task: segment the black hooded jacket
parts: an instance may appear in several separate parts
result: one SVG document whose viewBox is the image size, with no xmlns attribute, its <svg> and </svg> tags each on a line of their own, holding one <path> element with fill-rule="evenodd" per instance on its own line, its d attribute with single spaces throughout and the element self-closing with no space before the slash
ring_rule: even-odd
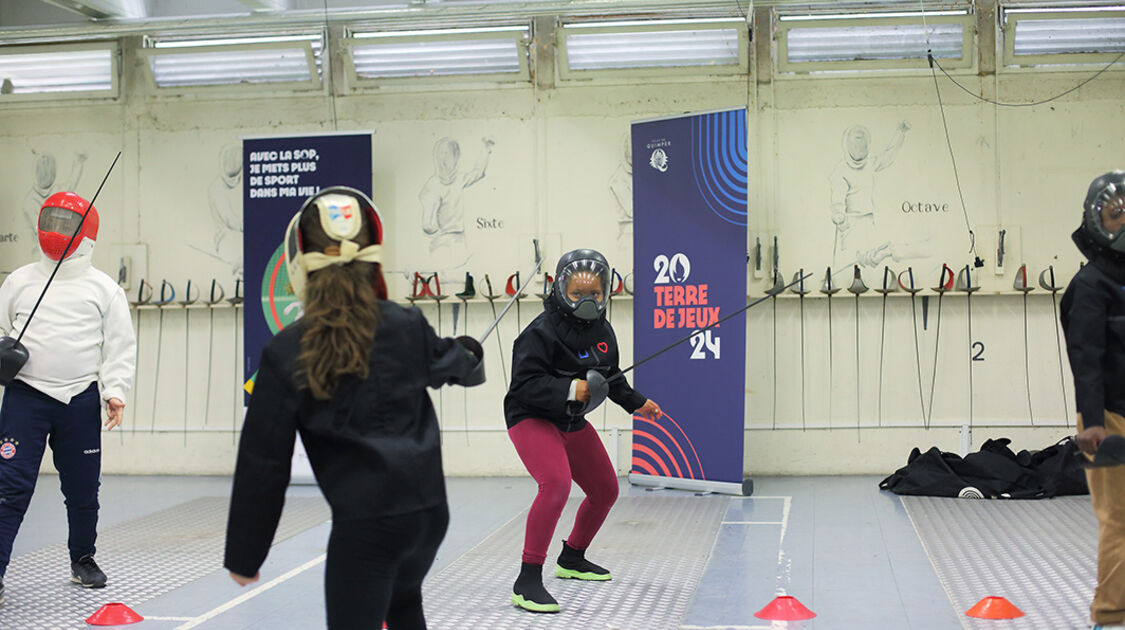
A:
<svg viewBox="0 0 1125 630">
<path fill-rule="evenodd" d="M 314 473 L 336 521 L 397 515 L 425 509 L 446 503 L 438 421 L 427 389 L 466 382 L 479 362 L 472 352 L 451 338 L 439 338 L 419 311 L 380 299 L 380 314 L 367 378 L 347 377 L 339 383 L 330 401 L 316 400 L 297 377 L 303 322 L 299 320 L 279 333 L 265 346 L 242 431 L 232 489 L 224 566 L 239 575 L 254 576 L 265 558 L 277 528 L 289 480 L 295 438 L 299 432 Z"/>
<path fill-rule="evenodd" d="M 1091 261 L 1083 266 L 1070 282 L 1061 301 L 1061 319 L 1074 380 L 1077 410 L 1081 413 L 1084 427 L 1104 426 L 1104 410 L 1125 415 L 1125 262 L 1120 255 L 1094 241 L 1082 227 L 1071 236 L 1081 252 Z"/>
<path fill-rule="evenodd" d="M 568 400 L 571 382 L 576 379 L 584 380 L 588 369 L 596 369 L 609 380 L 620 373 L 617 341 L 613 329 L 604 316 L 589 323 L 571 316 L 553 294 L 544 300 L 544 311 L 529 324 L 516 339 L 513 346 L 511 384 L 503 402 L 508 429 L 527 418 L 539 418 L 551 421 L 562 430 L 567 432 L 581 430 L 587 421 L 579 412 L 583 404 Z M 609 383 L 609 399 L 631 413 L 643 405 L 648 398 L 634 390 L 623 376 Z"/>
</svg>

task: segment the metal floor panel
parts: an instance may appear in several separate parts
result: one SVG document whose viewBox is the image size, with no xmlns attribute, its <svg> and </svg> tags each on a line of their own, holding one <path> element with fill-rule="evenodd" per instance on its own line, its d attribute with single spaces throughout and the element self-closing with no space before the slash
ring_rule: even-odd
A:
<svg viewBox="0 0 1125 630">
<path fill-rule="evenodd" d="M 1089 627 L 1089 606 L 1096 579 L 1097 525 L 1088 496 L 1028 501 L 977 500 L 928 497 L 902 497 L 902 501 L 935 568 L 966 629 L 1037 629 L 1063 630 Z M 963 614 L 985 596 L 1003 596 L 1027 615 L 1014 620 L 978 620 Z"/>
<path fill-rule="evenodd" d="M 494 630 L 556 629 L 575 630 L 655 630 L 679 628 L 705 568 L 730 498 L 707 496 L 672 497 L 620 497 L 591 547 L 590 559 L 612 571 L 613 579 L 604 583 L 553 578 L 554 561 L 571 526 L 580 499 L 570 499 L 561 519 L 544 568 L 544 584 L 563 609 L 558 614 L 534 614 L 510 605 L 511 587 L 519 571 L 527 511 L 518 515 L 424 584 L 425 612 L 431 630 L 463 630 L 471 628 Z"/>
<path fill-rule="evenodd" d="M 222 563 L 229 498 L 223 497 L 204 497 L 99 531 L 97 561 L 108 577 L 107 587 L 100 589 L 84 589 L 70 582 L 69 557 L 65 542 L 14 558 L 9 565 L 5 579 L 5 600 L 0 606 L 0 628 L 16 630 L 66 630 L 86 628 L 85 619 L 105 603 L 122 602 L 132 607 L 180 587 L 218 569 Z M 289 497 L 274 542 L 281 541 L 328 520 L 331 512 L 321 498 L 297 498 Z"/>
</svg>

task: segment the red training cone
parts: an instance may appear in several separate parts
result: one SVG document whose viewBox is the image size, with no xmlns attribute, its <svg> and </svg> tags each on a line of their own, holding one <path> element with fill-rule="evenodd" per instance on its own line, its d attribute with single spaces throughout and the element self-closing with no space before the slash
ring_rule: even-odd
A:
<svg viewBox="0 0 1125 630">
<path fill-rule="evenodd" d="M 753 615 L 759 619 L 768 620 L 793 621 L 811 619 L 817 615 L 806 607 L 793 596 L 778 596 L 761 610 Z"/>
<path fill-rule="evenodd" d="M 1025 616 L 1023 612 L 1005 599 L 1004 597 L 990 596 L 982 599 L 965 613 L 967 616 L 984 619 L 1012 619 Z"/>
<path fill-rule="evenodd" d="M 87 624 L 92 625 L 107 626 L 133 624 L 143 621 L 143 617 L 122 603 L 108 603 L 103 606 L 86 620 Z"/>
</svg>

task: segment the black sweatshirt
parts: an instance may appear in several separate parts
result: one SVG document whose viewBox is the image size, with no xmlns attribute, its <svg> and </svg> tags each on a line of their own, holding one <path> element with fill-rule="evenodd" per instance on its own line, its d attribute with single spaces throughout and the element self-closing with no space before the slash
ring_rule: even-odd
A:
<svg viewBox="0 0 1125 630">
<path fill-rule="evenodd" d="M 242 432 L 232 490 L 224 567 L 243 576 L 255 576 L 267 554 L 280 518 L 289 479 L 296 434 L 299 430 L 315 476 L 336 521 L 402 514 L 443 504 L 446 500 L 436 414 L 426 388 L 462 382 L 478 364 L 477 357 L 451 338 L 438 338 L 419 310 L 380 300 L 380 316 L 367 379 L 347 377 L 339 385 L 331 401 L 318 401 L 296 382 L 297 360 L 303 326 L 301 320 L 278 333 L 264 348 Z"/>
<path fill-rule="evenodd" d="M 515 340 L 513 347 L 511 384 L 504 401 L 505 416 L 508 429 L 527 418 L 538 418 L 551 421 L 565 432 L 581 430 L 587 423 L 579 411 L 584 404 L 567 400 L 573 379 L 585 380 L 588 369 L 596 369 L 609 379 L 620 373 L 617 341 L 613 329 L 603 317 L 590 325 L 583 325 L 562 314 L 552 299 L 545 300 L 546 310 L 534 319 Z M 623 376 L 609 383 L 609 398 L 630 414 L 643 405 L 648 398 L 634 390 Z M 585 328 L 577 334 L 571 335 L 575 328 Z"/>
<path fill-rule="evenodd" d="M 1113 267 L 1096 263 L 1083 266 L 1070 282 L 1061 301 L 1061 320 L 1074 380 L 1077 410 L 1081 413 L 1084 427 L 1104 426 L 1104 410 L 1120 414 L 1125 413 L 1125 287 L 1121 281 L 1115 281 L 1107 271 L 1113 272 Z"/>
</svg>

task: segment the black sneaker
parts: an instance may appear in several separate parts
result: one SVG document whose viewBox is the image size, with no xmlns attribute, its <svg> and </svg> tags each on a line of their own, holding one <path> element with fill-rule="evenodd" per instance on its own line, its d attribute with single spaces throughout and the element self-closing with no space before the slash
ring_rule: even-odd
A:
<svg viewBox="0 0 1125 630">
<path fill-rule="evenodd" d="M 563 541 L 563 549 L 558 558 L 555 570 L 555 576 L 561 578 L 568 578 L 592 581 L 607 581 L 612 579 L 610 572 L 604 568 L 587 560 L 584 555 L 584 550 L 579 550 L 572 547 L 565 541 Z"/>
<path fill-rule="evenodd" d="M 532 612 L 541 613 L 558 613 L 560 608 L 556 600 L 547 592 L 542 583 L 542 565 L 526 563 L 522 563 L 520 573 L 513 587 L 513 593 L 511 597 L 511 603 L 516 606 Z"/>
<path fill-rule="evenodd" d="M 103 588 L 106 584 L 107 578 L 103 571 L 98 567 L 92 555 L 87 555 L 72 563 L 72 582 L 79 584 L 85 588 Z"/>
</svg>

